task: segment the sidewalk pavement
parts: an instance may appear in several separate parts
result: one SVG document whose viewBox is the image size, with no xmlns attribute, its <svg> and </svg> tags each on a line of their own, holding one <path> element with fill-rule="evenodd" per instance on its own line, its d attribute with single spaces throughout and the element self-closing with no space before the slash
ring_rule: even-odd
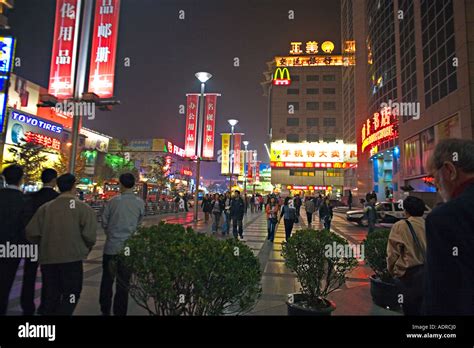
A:
<svg viewBox="0 0 474 348">
<path fill-rule="evenodd" d="M 249 213 L 244 218 L 244 241 L 259 259 L 262 269 L 262 295 L 256 306 L 248 315 L 287 315 L 287 310 L 285 302 L 287 294 L 299 291 L 300 286 L 294 274 L 285 267 L 281 252 L 281 243 L 285 240 L 284 225 L 279 223 L 276 233 L 274 243 L 267 242 L 267 224 L 265 214 L 261 212 Z M 380 308 L 372 303 L 370 295 L 368 276 L 372 273 L 367 266 L 360 264 L 358 268 L 351 272 L 345 285 L 340 289 L 332 293 L 329 298 L 336 302 L 337 308 L 333 315 L 393 315 L 397 313 Z M 84 274 L 83 289 L 74 315 L 100 315 L 99 300 L 99 292 L 102 273 L 102 256 L 105 239 L 104 231 L 99 228 L 97 242 L 88 258 L 84 263 Z M 199 222 L 193 222 L 193 212 L 184 213 L 147 216 L 144 221 L 144 225 L 157 224 L 160 220 L 192 227 L 196 231 L 200 233 L 211 233 L 212 222 L 205 223 L 201 212 Z M 366 232 L 359 227 L 351 226 L 335 213 L 332 229 L 339 234 L 353 243 L 360 243 L 365 237 Z M 11 292 L 8 315 L 21 315 L 20 301 L 21 285 L 23 266 L 21 265 Z M 147 311 L 140 307 L 130 297 L 128 315 L 148 315 Z M 38 273 L 36 286 L 35 301 L 39 305 L 41 286 L 41 279 Z M 305 215 L 294 228 L 299 229 L 307 224 Z M 233 238 L 231 237 L 222 237 L 219 231 L 216 238 Z"/>
</svg>

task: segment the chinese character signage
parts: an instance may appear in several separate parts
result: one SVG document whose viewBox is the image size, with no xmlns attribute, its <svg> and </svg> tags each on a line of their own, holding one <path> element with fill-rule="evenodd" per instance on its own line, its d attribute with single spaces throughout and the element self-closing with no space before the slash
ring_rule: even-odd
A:
<svg viewBox="0 0 474 348">
<path fill-rule="evenodd" d="M 239 174 L 240 176 L 244 176 L 245 175 L 245 171 L 246 155 L 246 151 L 241 151 L 240 167 Z"/>
<path fill-rule="evenodd" d="M 271 160 L 273 163 L 296 162 L 304 167 L 306 163 L 344 163 L 357 163 L 357 148 L 355 144 L 344 144 L 343 142 L 327 143 L 290 143 L 282 141 L 278 141 L 271 144 Z"/>
<path fill-rule="evenodd" d="M 80 15 L 81 0 L 57 0 L 56 5 L 56 12 L 52 52 L 48 93 L 55 96 L 60 99 L 70 99 L 73 95 L 75 69 L 76 63 L 76 55 Z"/>
<path fill-rule="evenodd" d="M 114 91 L 115 64 L 116 60 L 118 31 L 119 27 L 120 0 L 97 0 L 96 3 L 91 56 L 90 66 L 89 87 L 89 92 L 94 93 L 101 98 L 109 98 L 113 97 Z"/>
<path fill-rule="evenodd" d="M 394 113 L 389 106 L 382 108 L 380 112 L 375 112 L 371 118 L 369 118 L 363 123 L 361 131 L 361 151 L 364 152 L 368 147 L 370 149 L 375 146 L 379 145 L 384 142 L 398 137 L 398 119 L 395 111 Z"/>
<path fill-rule="evenodd" d="M 233 156 L 233 169 L 232 174 L 236 174 L 238 175 L 240 171 L 240 166 L 241 154 L 240 156 L 241 150 L 241 142 L 242 134 L 238 133 L 234 133 L 233 138 L 234 146 L 233 151 L 234 149 Z"/>
<path fill-rule="evenodd" d="M 24 138 L 26 142 L 31 143 L 42 146 L 43 147 L 52 149 L 58 151 L 60 151 L 61 147 L 61 143 L 58 139 L 54 138 L 44 135 L 29 131 L 25 133 L 25 137 Z"/>
<path fill-rule="evenodd" d="M 214 156 L 215 129 L 216 103 L 218 94 L 207 94 L 205 97 L 204 123 L 203 140 L 203 152 L 202 157 L 208 159 L 212 159 Z"/>
<path fill-rule="evenodd" d="M 256 184 L 260 183 L 260 163 L 262 162 L 258 161 L 256 162 L 255 171 L 255 182 Z"/>
<path fill-rule="evenodd" d="M 230 174 L 230 169 L 229 171 L 230 163 L 230 138 L 231 134 L 227 133 L 223 133 L 225 134 L 222 134 L 222 141 L 221 162 L 221 174 L 225 175 Z"/>
<path fill-rule="evenodd" d="M 0 135 L 3 131 L 3 126 L 4 122 L 7 99 L 9 84 L 9 75 L 12 70 L 13 65 L 13 61 L 15 46 L 15 39 L 11 37 L 6 37 L 0 36 Z"/>
<path fill-rule="evenodd" d="M 187 110 L 186 119 L 185 142 L 185 156 L 190 158 L 196 156 L 196 142 L 198 121 L 198 112 L 199 94 L 187 94 Z"/>
</svg>

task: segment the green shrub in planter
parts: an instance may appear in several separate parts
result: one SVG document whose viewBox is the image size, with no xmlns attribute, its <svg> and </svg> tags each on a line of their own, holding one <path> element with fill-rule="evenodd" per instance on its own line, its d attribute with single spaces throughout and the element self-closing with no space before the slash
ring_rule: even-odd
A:
<svg viewBox="0 0 474 348">
<path fill-rule="evenodd" d="M 261 277 L 260 263 L 248 246 L 234 239 L 220 240 L 201 234 L 197 234 L 190 228 L 186 229 L 181 225 L 161 223 L 159 225 L 141 228 L 125 243 L 122 259 L 133 273 L 130 285 L 130 294 L 137 304 L 146 309 L 150 315 L 208 315 L 241 314 L 253 309 L 261 293 L 260 281 Z"/>
<path fill-rule="evenodd" d="M 297 232 L 290 237 L 288 241 L 283 243 L 282 252 L 286 266 L 296 274 L 301 286 L 301 291 L 306 301 L 305 307 L 320 309 L 327 307 L 326 297 L 345 283 L 346 275 L 349 271 L 355 268 L 358 264 L 357 260 L 353 257 L 339 257 L 336 255 L 328 255 L 327 249 L 332 246 L 334 242 L 338 245 L 347 245 L 348 243 L 345 239 L 332 232 L 325 230 L 304 229 Z"/>
<path fill-rule="evenodd" d="M 371 267 L 375 274 L 377 278 L 385 282 L 392 282 L 392 278 L 388 271 L 386 259 L 387 259 L 387 247 L 390 229 L 375 229 L 372 233 L 368 235 L 364 241 L 364 245 L 365 257 L 367 264 Z"/>
</svg>

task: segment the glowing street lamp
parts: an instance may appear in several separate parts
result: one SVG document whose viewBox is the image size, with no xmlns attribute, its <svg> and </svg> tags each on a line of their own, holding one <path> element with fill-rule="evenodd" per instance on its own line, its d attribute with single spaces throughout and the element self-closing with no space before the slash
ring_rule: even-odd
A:
<svg viewBox="0 0 474 348">
<path fill-rule="evenodd" d="M 230 168 L 230 180 L 229 187 L 230 187 L 229 191 L 232 191 L 233 168 L 234 162 L 234 155 L 235 157 L 234 150 L 234 129 L 236 125 L 237 125 L 239 121 L 235 119 L 228 119 L 228 122 L 231 127 L 230 147 L 231 151 L 230 154 L 230 164 L 229 162 Z"/>
</svg>

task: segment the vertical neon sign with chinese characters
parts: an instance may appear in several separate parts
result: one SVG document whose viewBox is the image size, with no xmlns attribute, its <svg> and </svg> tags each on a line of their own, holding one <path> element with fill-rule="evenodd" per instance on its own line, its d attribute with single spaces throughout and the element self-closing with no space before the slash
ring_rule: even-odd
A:
<svg viewBox="0 0 474 348">
<path fill-rule="evenodd" d="M 115 68 L 117 48 L 117 42 L 119 25 L 120 5 L 120 0 L 97 0 L 96 5 L 90 66 L 89 85 L 89 92 L 94 93 L 101 98 L 111 98 L 114 94 L 114 88 Z"/>
<path fill-rule="evenodd" d="M 3 131 L 4 124 L 5 114 L 9 84 L 9 80 L 10 74 L 12 70 L 15 47 L 15 39 L 11 37 L 0 37 L 0 135 Z"/>
<path fill-rule="evenodd" d="M 187 94 L 187 109 L 186 120 L 185 143 L 185 156 L 190 158 L 196 156 L 196 145 L 198 112 L 199 98 L 199 94 Z"/>
<path fill-rule="evenodd" d="M 203 152 L 202 157 L 208 159 L 212 159 L 214 156 L 215 130 L 216 105 L 217 99 L 218 94 L 207 94 L 205 97 L 205 112 L 203 140 Z"/>
<path fill-rule="evenodd" d="M 73 96 L 74 86 L 74 80 L 76 61 L 76 55 L 80 16 L 81 0 L 57 0 L 56 7 L 56 13 L 52 52 L 48 93 L 60 99 L 68 99 Z"/>
</svg>

